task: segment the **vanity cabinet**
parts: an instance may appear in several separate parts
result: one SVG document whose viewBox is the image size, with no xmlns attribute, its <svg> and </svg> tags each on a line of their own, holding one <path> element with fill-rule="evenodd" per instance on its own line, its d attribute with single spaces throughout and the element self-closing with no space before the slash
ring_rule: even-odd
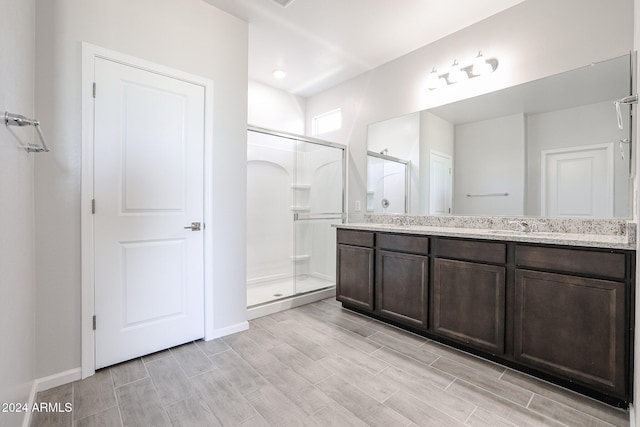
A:
<svg viewBox="0 0 640 427">
<path fill-rule="evenodd" d="M 433 300 L 431 311 L 433 315 L 432 327 L 433 333 L 494 354 L 503 354 L 505 350 L 506 277 L 506 245 L 502 243 L 472 241 L 437 238 L 434 245 Z"/>
<path fill-rule="evenodd" d="M 377 239 L 375 294 L 375 310 L 380 316 L 420 329 L 427 329 L 427 324 L 429 261 L 428 255 L 429 245 L 429 239 L 425 237 L 389 234 L 379 233 Z"/>
<path fill-rule="evenodd" d="M 367 311 L 373 311 L 374 307 L 374 233 L 339 229 L 337 233 L 337 271 L 336 298 L 343 303 Z"/>
<path fill-rule="evenodd" d="M 518 245 L 516 249 L 515 301 L 514 320 L 514 358 L 521 364 L 620 396 L 625 396 L 629 382 L 629 362 L 626 358 L 630 351 L 627 329 L 630 325 L 628 305 L 629 292 L 625 279 L 625 253 L 542 247 Z"/>
<path fill-rule="evenodd" d="M 576 247 L 546 244 L 436 236 L 384 231 L 364 231 L 339 228 L 337 250 L 337 298 L 346 307 L 484 357 L 613 404 L 626 407 L 631 398 L 632 381 L 635 251 Z"/>
</svg>

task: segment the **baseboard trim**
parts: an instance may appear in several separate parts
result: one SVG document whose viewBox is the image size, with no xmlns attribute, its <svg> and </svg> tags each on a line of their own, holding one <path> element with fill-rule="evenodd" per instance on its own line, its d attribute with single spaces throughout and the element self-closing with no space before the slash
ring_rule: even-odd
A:
<svg viewBox="0 0 640 427">
<path fill-rule="evenodd" d="M 249 325 L 248 321 L 244 321 L 230 326 L 213 330 L 211 336 L 204 337 L 206 341 L 218 338 L 233 334 L 235 333 L 244 331 L 249 329 Z"/>
<path fill-rule="evenodd" d="M 28 399 L 27 406 L 28 408 L 32 408 L 35 401 L 35 398 L 37 394 L 37 384 L 39 383 L 35 379 L 32 384 Z M 22 427 L 30 427 L 31 415 L 31 410 L 26 410 L 23 420 Z"/>
<path fill-rule="evenodd" d="M 303 305 L 319 301 L 328 298 L 335 297 L 335 287 L 326 289 L 286 299 L 254 307 L 247 309 L 247 316 L 248 320 L 251 320 Z"/>
<path fill-rule="evenodd" d="M 76 368 L 65 371 L 45 377 L 40 378 L 35 380 L 36 387 L 36 391 L 39 392 L 47 390 L 55 387 L 73 382 L 81 379 L 81 368 Z"/>
<path fill-rule="evenodd" d="M 34 403 L 36 403 L 36 397 L 38 392 L 45 391 L 55 387 L 73 382 L 81 379 L 81 368 L 75 368 L 66 371 L 39 378 L 33 381 L 27 403 L 29 408 L 33 408 Z M 31 410 L 25 412 L 25 416 L 23 420 L 22 427 L 29 427 L 31 419 Z"/>
</svg>

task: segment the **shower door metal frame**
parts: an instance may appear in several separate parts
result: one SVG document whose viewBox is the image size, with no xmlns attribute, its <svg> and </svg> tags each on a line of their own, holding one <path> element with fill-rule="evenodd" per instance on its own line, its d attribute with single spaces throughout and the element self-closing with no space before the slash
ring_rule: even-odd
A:
<svg viewBox="0 0 640 427">
<path fill-rule="evenodd" d="M 410 167 L 411 163 L 410 161 L 372 151 L 367 151 L 367 156 L 368 156 L 398 163 L 405 165 L 405 185 L 404 204 L 405 214 L 408 214 L 410 209 L 409 197 L 410 191 Z"/>
<path fill-rule="evenodd" d="M 342 144 L 326 141 L 319 139 L 281 131 L 277 131 L 251 125 L 248 126 L 246 130 L 273 136 L 286 138 L 328 147 L 336 148 L 342 150 L 342 193 L 341 220 L 344 224 L 346 217 L 346 146 Z"/>
</svg>

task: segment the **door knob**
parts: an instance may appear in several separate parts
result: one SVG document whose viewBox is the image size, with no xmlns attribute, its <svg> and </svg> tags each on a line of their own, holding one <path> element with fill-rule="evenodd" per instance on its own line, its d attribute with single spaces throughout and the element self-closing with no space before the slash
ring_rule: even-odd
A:
<svg viewBox="0 0 640 427">
<path fill-rule="evenodd" d="M 201 223 L 199 222 L 193 222 L 192 221 L 191 226 L 184 227 L 184 229 L 191 229 L 191 231 L 200 231 L 201 229 Z"/>
</svg>

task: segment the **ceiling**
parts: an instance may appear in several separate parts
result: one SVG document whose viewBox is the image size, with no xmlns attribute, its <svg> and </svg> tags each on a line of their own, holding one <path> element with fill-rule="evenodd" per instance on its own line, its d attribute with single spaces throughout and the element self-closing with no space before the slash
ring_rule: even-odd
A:
<svg viewBox="0 0 640 427">
<path fill-rule="evenodd" d="M 249 78 L 303 97 L 308 97 L 399 57 L 515 5 L 525 0 L 293 0 L 285 8 L 281 4 L 290 0 L 202 0 L 249 23 Z M 276 69 L 286 70 L 287 76 L 279 81 L 271 73 Z"/>
</svg>

